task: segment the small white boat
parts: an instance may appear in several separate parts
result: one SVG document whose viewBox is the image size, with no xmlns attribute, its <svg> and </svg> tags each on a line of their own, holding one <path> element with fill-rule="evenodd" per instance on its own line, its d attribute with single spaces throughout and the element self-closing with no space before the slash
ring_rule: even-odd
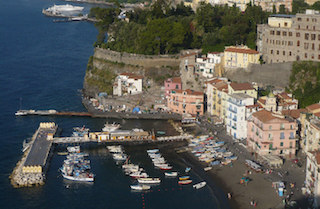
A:
<svg viewBox="0 0 320 209">
<path fill-rule="evenodd" d="M 130 187 L 132 188 L 130 189 L 142 191 L 143 190 L 149 190 L 151 187 L 148 185 L 131 185 Z"/>
<path fill-rule="evenodd" d="M 197 184 L 193 185 L 194 190 L 195 189 L 199 189 L 205 186 L 206 184 L 206 182 L 204 181 L 202 182 L 201 182 Z"/>
<path fill-rule="evenodd" d="M 138 172 L 131 173 L 130 176 L 134 178 L 146 178 L 150 176 L 147 174 L 148 173 L 138 171 Z"/>
<path fill-rule="evenodd" d="M 67 147 L 68 152 L 71 153 L 79 153 L 80 151 L 80 146 L 69 146 L 71 147 Z"/>
<path fill-rule="evenodd" d="M 165 176 L 170 177 L 176 177 L 178 174 L 178 172 L 165 172 Z"/>
<path fill-rule="evenodd" d="M 159 149 L 150 149 L 152 150 L 147 150 L 148 153 L 155 153 L 159 152 Z"/>
<path fill-rule="evenodd" d="M 204 171 L 208 171 L 212 169 L 212 167 L 206 167 L 205 166 Z"/>
<path fill-rule="evenodd" d="M 102 130 L 102 131 L 107 132 L 112 132 L 120 128 L 120 124 L 118 124 L 114 123 L 110 124 L 107 122 L 104 126 Z"/>
<path fill-rule="evenodd" d="M 139 178 L 138 181 L 139 183 L 144 184 L 157 184 L 161 182 L 160 178 Z"/>
<path fill-rule="evenodd" d="M 186 174 L 187 173 L 192 169 L 189 167 L 187 167 L 185 170 Z"/>
</svg>

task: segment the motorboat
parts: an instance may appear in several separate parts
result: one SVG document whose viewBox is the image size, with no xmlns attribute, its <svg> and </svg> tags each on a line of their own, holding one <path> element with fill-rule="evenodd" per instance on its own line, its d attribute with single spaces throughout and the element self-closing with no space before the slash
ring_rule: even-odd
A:
<svg viewBox="0 0 320 209">
<path fill-rule="evenodd" d="M 159 152 L 159 149 L 150 149 L 152 150 L 147 150 L 148 153 L 155 153 Z"/>
<path fill-rule="evenodd" d="M 191 177 L 189 176 L 183 176 L 179 177 L 179 179 L 180 181 L 187 180 Z"/>
<path fill-rule="evenodd" d="M 159 168 L 162 170 L 171 170 L 172 168 L 172 166 L 167 165 L 165 166 L 160 166 Z"/>
<path fill-rule="evenodd" d="M 157 184 L 161 182 L 160 178 L 139 178 L 138 181 L 139 183 L 144 184 Z"/>
<path fill-rule="evenodd" d="M 104 127 L 103 127 L 102 131 L 107 132 L 112 132 L 120 128 L 120 124 L 115 123 L 109 124 L 110 123 L 105 123 Z"/>
<path fill-rule="evenodd" d="M 168 177 L 176 177 L 178 174 L 178 172 L 165 172 L 165 176 Z"/>
<path fill-rule="evenodd" d="M 133 185 L 129 186 L 132 188 L 130 189 L 142 191 L 143 190 L 149 190 L 151 187 L 148 185 L 141 185 L 137 184 L 139 185 Z"/>
<path fill-rule="evenodd" d="M 212 169 L 212 167 L 206 167 L 205 166 L 204 171 L 208 171 Z"/>
<path fill-rule="evenodd" d="M 187 167 L 185 170 L 186 174 L 187 173 L 192 169 L 189 167 Z"/>
<path fill-rule="evenodd" d="M 184 180 L 178 181 L 178 184 L 182 185 L 191 184 L 192 182 L 192 180 L 188 179 L 189 180 Z"/>
<path fill-rule="evenodd" d="M 204 181 L 199 183 L 198 183 L 192 186 L 194 187 L 192 188 L 199 189 L 205 186 L 206 184 L 206 182 Z"/>
<path fill-rule="evenodd" d="M 148 173 L 138 171 L 138 172 L 131 173 L 130 176 L 134 178 L 146 178 L 150 176 L 147 174 Z"/>
<path fill-rule="evenodd" d="M 54 14 L 56 14 L 71 13 L 81 12 L 84 8 L 84 7 L 79 6 L 75 6 L 68 4 L 64 5 L 55 5 L 51 7 L 50 7 L 44 11 Z"/>
<path fill-rule="evenodd" d="M 71 147 L 67 147 L 67 151 L 70 153 L 80 153 L 80 146 L 69 146 Z"/>
</svg>

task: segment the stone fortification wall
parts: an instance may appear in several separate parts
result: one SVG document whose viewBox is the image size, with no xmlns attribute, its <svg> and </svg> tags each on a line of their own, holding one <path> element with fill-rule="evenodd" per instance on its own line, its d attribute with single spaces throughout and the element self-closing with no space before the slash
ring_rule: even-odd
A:
<svg viewBox="0 0 320 209">
<path fill-rule="evenodd" d="M 264 65 L 257 64 L 251 65 L 248 70 L 241 69 L 227 70 L 225 76 L 226 77 L 233 81 L 240 82 L 255 82 L 263 86 L 272 85 L 270 86 L 285 88 L 289 83 L 289 78 L 291 74 L 292 66 L 292 62 L 285 62 L 287 63 L 283 63 L 263 64 Z"/>
<path fill-rule="evenodd" d="M 150 55 L 134 54 L 123 52 L 118 52 L 106 49 L 99 48 L 95 48 L 94 57 L 99 59 L 108 60 L 114 62 L 123 63 L 128 65 L 132 65 L 136 66 L 136 65 L 144 67 L 153 67 L 172 66 L 179 66 L 180 60 L 180 55 Z"/>
</svg>

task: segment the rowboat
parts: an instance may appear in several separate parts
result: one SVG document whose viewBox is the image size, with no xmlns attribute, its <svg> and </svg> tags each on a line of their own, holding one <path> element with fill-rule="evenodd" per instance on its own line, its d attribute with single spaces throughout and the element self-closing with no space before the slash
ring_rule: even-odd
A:
<svg viewBox="0 0 320 209">
<path fill-rule="evenodd" d="M 202 182 L 201 182 L 192 186 L 194 187 L 192 188 L 199 189 L 205 186 L 206 184 L 206 182 L 204 181 Z"/>
<path fill-rule="evenodd" d="M 204 171 L 208 171 L 212 169 L 212 167 L 206 167 L 205 166 Z"/>
<path fill-rule="evenodd" d="M 145 190 L 149 190 L 151 187 L 148 185 L 131 185 L 131 187 L 130 185 L 131 189 L 136 190 L 141 190 L 139 191 Z"/>
<path fill-rule="evenodd" d="M 178 174 L 178 172 L 165 172 L 165 176 L 170 177 L 176 177 Z"/>
<path fill-rule="evenodd" d="M 171 170 L 172 168 L 172 166 L 163 166 L 159 167 L 161 170 Z"/>
<path fill-rule="evenodd" d="M 159 152 L 159 149 L 150 149 L 152 150 L 147 150 L 147 153 L 155 153 Z"/>
<path fill-rule="evenodd" d="M 192 180 L 181 180 L 183 181 L 178 181 L 178 184 L 182 185 L 191 184 L 192 182 Z"/>
<path fill-rule="evenodd" d="M 185 170 L 186 174 L 187 173 L 192 169 L 189 167 L 187 167 Z"/>
<path fill-rule="evenodd" d="M 187 180 L 191 177 L 189 176 L 183 176 L 179 177 L 179 179 L 180 181 Z"/>
</svg>

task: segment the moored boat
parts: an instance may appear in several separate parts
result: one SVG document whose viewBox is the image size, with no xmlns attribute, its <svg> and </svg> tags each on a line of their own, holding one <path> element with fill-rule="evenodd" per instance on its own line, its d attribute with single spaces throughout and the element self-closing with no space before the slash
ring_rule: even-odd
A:
<svg viewBox="0 0 320 209">
<path fill-rule="evenodd" d="M 183 176 L 179 177 L 179 179 L 180 181 L 187 180 L 191 177 L 189 176 Z"/>
<path fill-rule="evenodd" d="M 139 185 L 133 185 L 129 186 L 132 188 L 130 189 L 142 191 L 143 190 L 149 190 L 151 187 L 148 185 L 141 185 L 137 184 Z"/>
<path fill-rule="evenodd" d="M 157 184 L 161 182 L 160 178 L 139 178 L 138 181 L 139 183 L 144 184 Z"/>
<path fill-rule="evenodd" d="M 192 182 L 192 180 L 188 179 L 189 180 L 184 180 L 178 181 L 178 184 L 182 185 L 191 184 Z"/>
<path fill-rule="evenodd" d="M 178 174 L 178 172 L 165 172 L 165 176 L 170 177 L 176 177 Z"/>
<path fill-rule="evenodd" d="M 187 173 L 192 169 L 189 167 L 187 167 L 185 170 L 186 174 Z"/>
<path fill-rule="evenodd" d="M 212 167 L 206 167 L 205 166 L 204 171 L 208 171 L 212 169 Z"/>
<path fill-rule="evenodd" d="M 194 187 L 192 188 L 199 189 L 205 186 L 206 184 L 206 182 L 204 181 L 199 183 L 198 183 L 192 186 Z"/>
</svg>

